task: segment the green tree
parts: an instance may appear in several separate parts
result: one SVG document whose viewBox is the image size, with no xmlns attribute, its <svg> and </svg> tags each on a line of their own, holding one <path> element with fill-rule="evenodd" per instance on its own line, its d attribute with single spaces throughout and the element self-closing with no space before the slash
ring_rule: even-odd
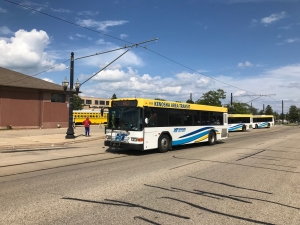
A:
<svg viewBox="0 0 300 225">
<path fill-rule="evenodd" d="M 186 103 L 195 104 L 193 103 L 195 102 L 190 99 L 189 98 L 186 102 Z"/>
<path fill-rule="evenodd" d="M 165 99 L 155 98 L 154 100 L 167 101 Z"/>
<path fill-rule="evenodd" d="M 253 107 L 250 107 L 249 110 L 250 114 L 257 115 L 258 115 L 258 109 Z"/>
<path fill-rule="evenodd" d="M 82 100 L 78 95 L 74 94 L 73 95 L 73 110 L 82 110 L 83 106 L 82 104 Z"/>
<path fill-rule="evenodd" d="M 289 119 L 293 121 L 298 121 L 299 119 L 299 111 L 295 105 L 291 105 L 293 106 L 290 106 L 289 111 Z"/>
<path fill-rule="evenodd" d="M 265 110 L 265 115 L 273 115 L 274 113 L 272 107 L 269 105 L 268 104 Z"/>
<path fill-rule="evenodd" d="M 274 118 L 275 120 L 279 120 L 280 118 L 279 117 L 280 115 L 276 112 L 274 112 Z"/>
<path fill-rule="evenodd" d="M 225 99 L 226 97 L 226 92 L 223 91 L 225 90 L 219 89 L 216 91 L 210 91 L 206 93 L 204 93 L 202 97 L 195 102 L 195 104 L 209 105 L 216 106 L 222 106 L 221 100 L 219 99 Z"/>
<path fill-rule="evenodd" d="M 117 99 L 117 97 L 115 93 L 113 94 L 111 99 Z"/>
<path fill-rule="evenodd" d="M 231 111 L 230 108 L 231 105 L 230 104 L 226 105 L 228 109 L 228 112 L 232 114 L 249 114 L 250 112 L 250 106 L 248 104 L 240 102 L 233 102 L 232 105 L 233 107 Z"/>
</svg>

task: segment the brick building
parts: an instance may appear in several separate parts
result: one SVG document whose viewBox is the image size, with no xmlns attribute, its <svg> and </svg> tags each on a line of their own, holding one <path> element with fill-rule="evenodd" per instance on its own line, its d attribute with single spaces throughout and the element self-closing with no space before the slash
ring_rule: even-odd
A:
<svg viewBox="0 0 300 225">
<path fill-rule="evenodd" d="M 0 67 L 0 128 L 3 129 L 10 125 L 14 128 L 54 128 L 58 126 L 58 124 L 62 127 L 68 127 L 69 112 L 67 98 L 68 97 L 64 91 L 62 86 L 33 77 L 17 72 Z"/>
</svg>

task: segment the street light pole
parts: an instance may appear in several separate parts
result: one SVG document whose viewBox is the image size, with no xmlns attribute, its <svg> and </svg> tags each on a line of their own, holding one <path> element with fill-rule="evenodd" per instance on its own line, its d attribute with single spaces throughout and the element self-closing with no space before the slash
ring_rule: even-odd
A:
<svg viewBox="0 0 300 225">
<path fill-rule="evenodd" d="M 76 137 L 74 135 L 73 122 L 73 89 L 74 71 L 74 54 L 75 53 L 71 52 L 70 67 L 70 79 L 69 96 L 69 122 L 68 129 L 66 134 L 67 134 L 65 138 L 67 139 L 71 139 Z"/>
</svg>

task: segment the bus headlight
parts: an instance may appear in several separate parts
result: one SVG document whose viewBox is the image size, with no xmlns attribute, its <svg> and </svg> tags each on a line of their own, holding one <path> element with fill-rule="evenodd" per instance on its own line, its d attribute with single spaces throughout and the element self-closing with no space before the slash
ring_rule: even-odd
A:
<svg viewBox="0 0 300 225">
<path fill-rule="evenodd" d="M 106 135 L 106 139 L 109 140 L 111 139 L 111 135 Z"/>
<path fill-rule="evenodd" d="M 142 138 L 131 137 L 131 141 L 134 142 L 142 142 L 145 140 Z"/>
</svg>

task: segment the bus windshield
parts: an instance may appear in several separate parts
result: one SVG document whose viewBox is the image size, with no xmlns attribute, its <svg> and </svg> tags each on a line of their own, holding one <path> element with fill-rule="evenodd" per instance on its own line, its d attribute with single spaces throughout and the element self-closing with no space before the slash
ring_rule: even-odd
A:
<svg viewBox="0 0 300 225">
<path fill-rule="evenodd" d="M 107 129 L 111 129 L 129 130 L 136 131 L 141 131 L 142 129 L 142 111 L 140 108 L 132 107 L 118 107 L 114 108 L 110 108 L 109 111 L 109 116 Z"/>
</svg>

